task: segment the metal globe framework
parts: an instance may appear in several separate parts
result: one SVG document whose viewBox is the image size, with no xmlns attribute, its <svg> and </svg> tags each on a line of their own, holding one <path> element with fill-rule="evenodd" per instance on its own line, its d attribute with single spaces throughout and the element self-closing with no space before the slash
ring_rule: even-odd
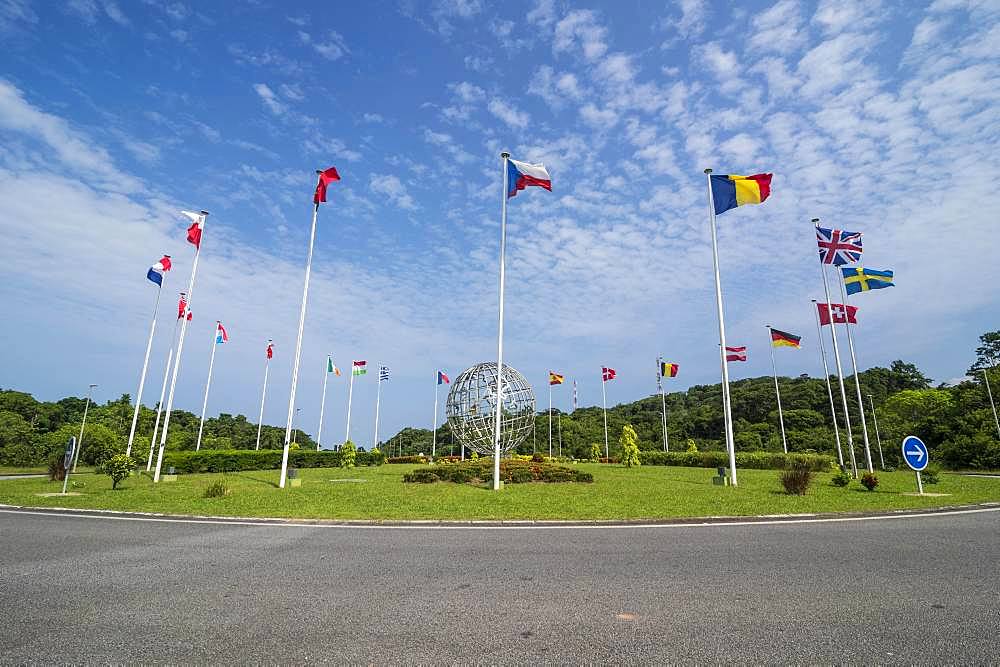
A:
<svg viewBox="0 0 1000 667">
<path fill-rule="evenodd" d="M 446 404 L 446 415 L 451 431 L 465 447 L 487 456 L 492 456 L 494 452 L 494 439 L 497 377 L 497 364 L 492 362 L 478 364 L 466 370 L 455 379 L 449 391 Z M 505 364 L 503 368 L 503 377 L 501 425 L 501 452 L 506 452 L 514 448 L 526 439 L 533 429 L 535 413 L 535 396 L 526 379 L 516 370 Z"/>
</svg>

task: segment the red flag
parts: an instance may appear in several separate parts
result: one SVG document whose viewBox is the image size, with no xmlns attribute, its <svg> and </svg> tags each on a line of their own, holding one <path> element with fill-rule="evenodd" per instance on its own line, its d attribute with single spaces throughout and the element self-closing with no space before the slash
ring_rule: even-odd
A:
<svg viewBox="0 0 1000 667">
<path fill-rule="evenodd" d="M 179 299 L 178 306 L 178 312 L 177 319 L 183 318 L 187 307 L 187 303 L 186 294 L 182 292 Z"/>
<path fill-rule="evenodd" d="M 745 346 L 739 347 L 732 347 L 728 346 L 725 348 L 726 352 L 726 361 L 736 361 L 747 362 L 747 349 Z"/>
<path fill-rule="evenodd" d="M 616 370 L 612 368 L 606 367 L 602 367 L 602 378 L 604 382 L 606 382 L 615 379 L 616 375 Z"/>
<path fill-rule="evenodd" d="M 835 303 L 831 304 L 821 303 L 817 303 L 819 318 L 822 326 L 831 324 L 831 310 L 832 308 L 833 322 L 837 324 L 842 324 L 846 323 L 853 324 L 857 324 L 856 313 L 859 307 L 848 305 Z"/>
<path fill-rule="evenodd" d="M 267 346 L 266 351 L 267 359 L 272 359 L 273 357 L 273 342 L 269 340 Z"/>
<path fill-rule="evenodd" d="M 200 243 L 207 213 L 196 213 L 188 211 L 181 211 L 182 214 L 192 221 L 187 231 L 187 241 L 200 249 Z"/>
<path fill-rule="evenodd" d="M 333 181 L 339 181 L 340 177 L 335 167 L 331 167 L 319 173 L 319 179 L 314 196 L 314 204 L 318 204 L 322 202 L 326 202 L 326 193 L 328 184 Z"/>
</svg>

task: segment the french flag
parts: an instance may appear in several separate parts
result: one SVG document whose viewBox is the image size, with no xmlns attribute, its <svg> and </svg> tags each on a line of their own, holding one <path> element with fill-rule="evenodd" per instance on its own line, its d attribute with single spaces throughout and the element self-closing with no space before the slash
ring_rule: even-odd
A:
<svg viewBox="0 0 1000 667">
<path fill-rule="evenodd" d="M 169 271 L 172 266 L 171 260 L 169 255 L 164 255 L 160 260 L 150 267 L 147 273 L 147 278 L 152 282 L 162 287 L 163 273 Z"/>
<path fill-rule="evenodd" d="M 523 190 L 528 186 L 539 186 L 551 192 L 551 179 L 543 164 L 532 164 L 507 158 L 508 198 L 514 197 L 519 190 Z"/>
</svg>

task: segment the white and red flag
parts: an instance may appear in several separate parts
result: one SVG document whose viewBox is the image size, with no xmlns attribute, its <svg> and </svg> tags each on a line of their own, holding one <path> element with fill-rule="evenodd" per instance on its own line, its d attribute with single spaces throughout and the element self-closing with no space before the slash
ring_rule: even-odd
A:
<svg viewBox="0 0 1000 667">
<path fill-rule="evenodd" d="M 831 304 L 823 303 L 817 303 L 818 313 L 821 325 L 828 325 L 832 322 L 836 324 L 857 324 L 856 314 L 859 307 L 836 303 Z"/>
<path fill-rule="evenodd" d="M 606 367 L 602 367 L 602 378 L 604 382 L 616 379 L 616 370 L 612 368 Z"/>
<path fill-rule="evenodd" d="M 739 361 L 743 362 L 747 361 L 747 349 L 745 346 L 737 347 L 726 346 L 726 361 Z"/>
<path fill-rule="evenodd" d="M 273 357 L 273 343 L 270 339 L 267 344 L 266 351 L 266 355 L 267 359 L 272 359 Z"/>
<path fill-rule="evenodd" d="M 191 224 L 187 231 L 187 241 L 200 249 L 200 245 L 206 217 L 205 213 L 196 213 L 188 211 L 181 211 L 182 214 L 191 220 Z"/>
</svg>

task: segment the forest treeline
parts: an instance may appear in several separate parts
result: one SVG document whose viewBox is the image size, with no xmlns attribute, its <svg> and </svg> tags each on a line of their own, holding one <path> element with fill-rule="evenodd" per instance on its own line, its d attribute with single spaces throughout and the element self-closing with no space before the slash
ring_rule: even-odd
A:
<svg viewBox="0 0 1000 667">
<path fill-rule="evenodd" d="M 859 374 L 873 458 L 880 465 L 875 427 L 868 396 L 873 404 L 886 465 L 899 465 L 899 445 L 904 435 L 917 435 L 927 443 L 933 460 L 951 468 L 1000 469 L 1000 439 L 984 380 L 984 372 L 993 387 L 1000 389 L 1000 331 L 983 334 L 967 379 L 953 386 L 935 385 L 913 364 L 895 360 L 889 367 L 873 367 Z M 0 464 L 21 466 L 42 464 L 63 450 L 69 437 L 78 435 L 86 400 L 72 396 L 56 402 L 38 402 L 29 394 L 12 390 L 0 390 Z M 835 454 L 836 450 L 826 382 L 820 377 L 779 377 L 789 451 Z M 707 451 L 724 449 L 720 384 L 694 386 L 666 394 L 669 449 Z M 772 377 L 742 379 L 731 383 L 736 449 L 740 451 L 781 451 L 782 445 Z M 95 463 L 112 452 L 124 450 L 132 417 L 131 397 L 124 393 L 119 399 L 89 408 L 81 461 Z M 570 413 L 552 410 L 553 454 L 588 459 L 592 444 L 605 445 L 601 407 L 583 407 Z M 607 409 L 611 456 L 615 456 L 622 427 L 630 423 L 638 435 L 641 450 L 663 449 L 660 395 L 655 395 Z M 243 415 L 223 414 L 206 420 L 202 447 L 212 449 L 253 449 L 258 427 Z M 392 456 L 431 452 L 432 431 L 406 427 L 380 444 L 385 453 Z M 172 414 L 167 447 L 171 450 L 193 450 L 197 436 L 198 416 L 176 409 Z M 534 432 L 517 449 L 522 453 L 549 452 L 549 413 L 538 411 Z M 143 406 L 132 455 L 144 460 L 148 453 L 156 410 Z M 853 376 L 846 379 L 856 458 L 861 466 L 864 461 L 862 432 Z M 281 448 L 285 427 L 264 425 L 262 429 L 261 449 Z M 446 422 L 437 431 L 437 454 L 460 453 Z M 845 459 L 849 458 L 836 377 L 833 382 Z M 316 443 L 301 429 L 294 435 L 299 448 L 315 448 Z"/>
</svg>

